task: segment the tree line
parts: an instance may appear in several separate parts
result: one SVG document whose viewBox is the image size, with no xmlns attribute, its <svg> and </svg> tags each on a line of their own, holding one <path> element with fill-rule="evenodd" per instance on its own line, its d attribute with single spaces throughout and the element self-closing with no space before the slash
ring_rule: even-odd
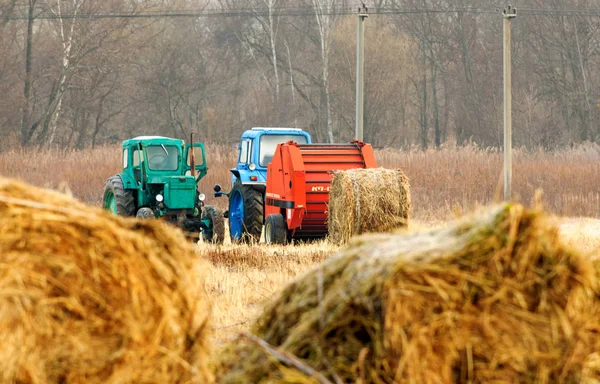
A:
<svg viewBox="0 0 600 384">
<path fill-rule="evenodd" d="M 318 142 L 339 142 L 353 139 L 355 123 L 356 17 L 351 11 L 360 4 L 347 0 L 65 0 L 0 0 L 0 133 L 7 147 L 17 146 L 83 148 L 112 143 L 143 133 L 185 138 L 194 130 L 203 141 L 234 144 L 243 130 L 255 126 L 299 127 L 308 130 Z M 365 140 L 379 147 L 431 147 L 472 144 L 502 147 L 503 74 L 502 11 L 493 0 L 373 0 L 366 2 L 370 13 L 365 25 Z M 600 38 L 599 0 L 531 0 L 522 3 L 529 9 L 513 21 L 513 143 L 519 147 L 552 149 L 600 139 Z"/>
</svg>

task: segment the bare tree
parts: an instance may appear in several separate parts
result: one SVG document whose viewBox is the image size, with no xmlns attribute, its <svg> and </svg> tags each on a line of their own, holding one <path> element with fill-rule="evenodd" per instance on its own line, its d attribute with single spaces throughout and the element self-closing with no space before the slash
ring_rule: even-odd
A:
<svg viewBox="0 0 600 384">
<path fill-rule="evenodd" d="M 289 73 L 291 93 L 294 110 L 294 127 L 298 127 L 298 122 L 296 114 L 296 110 L 297 106 L 296 102 L 296 98 L 295 93 L 296 95 L 295 87 L 293 69 L 291 56 L 289 46 L 287 42 L 288 41 L 284 41 L 287 53 L 287 57 L 289 68 Z"/>
<path fill-rule="evenodd" d="M 229 143 L 238 140 L 241 131 L 253 125 L 294 125 L 308 130 L 316 141 L 348 140 L 354 131 L 355 49 L 355 15 L 340 15 L 351 2 L 341 0 L 205 0 L 200 3 L 187 0 L 112 0 L 108 1 L 68 0 L 0 0 L 0 137 L 12 137 L 22 145 L 59 146 L 80 148 L 118 141 L 130 135 L 145 133 L 184 136 L 193 128 L 210 141 Z M 498 7 L 493 0 L 372 0 L 364 2 L 373 10 L 433 9 L 408 15 L 378 15 L 369 19 L 366 42 L 365 138 L 376 146 L 440 146 L 447 142 L 474 142 L 488 147 L 502 144 L 502 49 L 500 13 L 477 12 Z M 528 7 L 552 10 L 541 14 L 522 14 L 515 23 L 513 44 L 515 145 L 552 147 L 585 141 L 600 141 L 600 39 L 600 18 L 569 10 L 595 6 L 593 1 L 559 0 L 532 0 Z M 162 17 L 170 11 L 202 11 L 205 5 L 223 10 L 209 17 Z M 151 9 L 154 15 L 146 18 L 76 18 L 80 15 L 99 13 L 132 14 Z M 288 15 L 290 7 L 300 12 Z"/>
<path fill-rule="evenodd" d="M 312 0 L 319 32 L 321 52 L 322 68 L 323 91 L 325 95 L 327 120 L 327 135 L 330 143 L 334 142 L 332 115 L 329 82 L 329 57 L 330 53 L 332 32 L 335 25 L 335 17 L 333 14 L 336 7 L 336 0 Z"/>
<path fill-rule="evenodd" d="M 279 73 L 277 63 L 278 63 L 277 58 L 276 40 L 277 38 L 277 26 L 274 20 L 275 7 L 278 3 L 278 0 L 263 0 L 264 5 L 267 7 L 268 13 L 268 24 L 266 24 L 265 28 L 269 37 L 272 59 L 275 87 L 275 95 L 276 103 L 279 99 L 280 86 L 279 79 Z"/>
<path fill-rule="evenodd" d="M 58 81 L 57 90 L 50 107 L 48 110 L 46 119 L 48 126 L 44 126 L 44 134 L 47 128 L 49 135 L 45 143 L 47 145 L 52 145 L 54 141 L 56 133 L 57 123 L 62 111 L 63 98 L 67 90 L 67 81 L 71 64 L 71 53 L 73 45 L 73 41 L 77 14 L 85 0 L 71 0 L 71 11 L 73 16 L 67 31 L 65 28 L 65 23 L 62 16 L 61 0 L 57 0 L 55 9 L 47 0 L 48 5 L 54 14 L 58 16 L 59 28 L 62 46 L 62 64 Z"/>
<path fill-rule="evenodd" d="M 16 4 L 17 4 L 17 0 L 11 0 L 4 4 L 0 4 L 0 28 L 4 28 L 4 26 L 8 23 L 10 16 L 12 16 L 14 12 Z"/>
</svg>

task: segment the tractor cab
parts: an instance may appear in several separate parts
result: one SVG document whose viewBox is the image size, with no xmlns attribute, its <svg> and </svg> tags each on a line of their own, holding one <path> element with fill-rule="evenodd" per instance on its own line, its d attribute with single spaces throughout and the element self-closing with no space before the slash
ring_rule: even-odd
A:
<svg viewBox="0 0 600 384">
<path fill-rule="evenodd" d="M 205 195 L 198 190 L 197 184 L 207 173 L 206 159 L 204 145 L 199 142 L 187 144 L 182 140 L 158 136 L 141 136 L 124 141 L 122 145 L 122 172 L 108 179 L 104 191 L 104 207 L 119 215 L 143 218 L 162 218 L 179 226 L 189 232 L 200 233 L 211 238 L 214 232 L 213 218 L 207 216 L 214 216 L 219 214 L 215 208 L 204 206 Z M 219 226 L 218 240 L 222 242 L 222 212 Z"/>
<path fill-rule="evenodd" d="M 231 170 L 232 176 L 232 186 L 239 179 L 242 184 L 266 185 L 266 181 L 267 167 L 273 157 L 278 144 L 293 141 L 299 144 L 311 144 L 311 136 L 306 132 L 297 128 L 263 128 L 257 127 L 246 131 L 242 135 L 240 144 L 238 147 L 239 153 L 237 166 Z"/>
<path fill-rule="evenodd" d="M 191 169 L 192 145 L 186 144 L 182 140 L 156 136 L 141 136 L 123 142 L 123 171 L 122 176 L 125 189 L 137 190 L 137 207 L 150 207 L 156 217 L 161 216 L 171 210 L 192 209 L 196 207 L 197 192 L 196 185 L 199 180 L 206 175 L 207 171 L 204 148 L 202 143 L 195 143 L 193 147 L 195 152 L 194 176 Z"/>
<path fill-rule="evenodd" d="M 185 144 L 183 140 L 155 136 L 140 136 L 123 142 L 122 146 L 123 152 L 123 173 L 129 176 L 125 182 L 127 188 L 144 189 L 146 184 L 163 184 L 173 177 L 177 179 L 183 176 L 190 179 L 194 183 L 206 175 L 207 170 L 203 143 L 197 143 L 193 145 L 195 157 L 195 168 L 196 180 L 191 179 L 191 144 Z"/>
</svg>

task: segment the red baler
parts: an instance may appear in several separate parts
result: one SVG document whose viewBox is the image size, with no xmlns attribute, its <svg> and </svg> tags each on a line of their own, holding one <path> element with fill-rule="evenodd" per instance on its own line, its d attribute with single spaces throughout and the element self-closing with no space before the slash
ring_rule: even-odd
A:
<svg viewBox="0 0 600 384">
<path fill-rule="evenodd" d="M 328 230 L 327 224 L 329 195 L 333 171 L 361 168 L 376 168 L 376 162 L 371 145 L 358 141 L 354 141 L 348 144 L 298 144 L 291 141 L 284 144 L 279 144 L 268 168 L 267 174 L 265 212 L 265 238 L 267 243 L 284 244 L 292 239 L 314 239 L 326 237 Z"/>
</svg>

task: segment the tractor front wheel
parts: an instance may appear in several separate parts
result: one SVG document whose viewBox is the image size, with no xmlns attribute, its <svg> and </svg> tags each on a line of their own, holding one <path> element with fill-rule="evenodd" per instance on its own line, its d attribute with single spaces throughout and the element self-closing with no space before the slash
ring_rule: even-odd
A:
<svg viewBox="0 0 600 384">
<path fill-rule="evenodd" d="M 117 175 L 108 178 L 105 184 L 103 194 L 103 207 L 117 215 L 124 216 L 135 216 L 136 211 L 135 202 L 133 191 L 125 189 L 121 177 Z"/>
<path fill-rule="evenodd" d="M 265 241 L 267 245 L 276 244 L 282 244 L 282 245 L 287 243 L 287 226 L 283 215 L 279 214 L 270 214 L 267 218 L 265 222 Z"/>
<path fill-rule="evenodd" d="M 207 243 L 223 244 L 224 240 L 224 219 L 223 212 L 217 208 L 212 206 L 205 206 L 203 214 L 203 219 L 208 220 L 210 224 L 208 230 L 203 230 L 202 235 L 203 241 Z"/>
<path fill-rule="evenodd" d="M 150 219 L 155 217 L 154 212 L 151 208 L 147 207 L 143 207 L 139 209 L 136 214 L 136 218 L 141 219 Z"/>
<path fill-rule="evenodd" d="M 258 243 L 261 237 L 263 220 L 264 204 L 262 191 L 252 185 L 244 185 L 237 179 L 229 195 L 229 223 L 230 235 L 232 242 L 237 242 L 241 241 Z"/>
</svg>

